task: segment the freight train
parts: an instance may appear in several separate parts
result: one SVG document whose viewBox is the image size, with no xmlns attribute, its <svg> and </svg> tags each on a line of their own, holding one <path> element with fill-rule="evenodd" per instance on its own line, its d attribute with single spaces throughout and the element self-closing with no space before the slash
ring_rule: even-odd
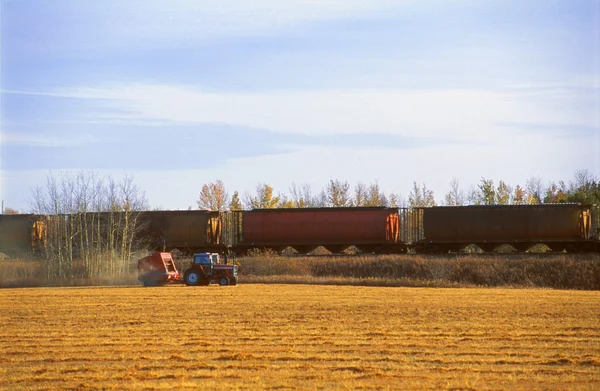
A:
<svg viewBox="0 0 600 391">
<path fill-rule="evenodd" d="M 477 245 L 484 253 L 508 249 L 515 252 L 527 252 L 535 246 L 546 245 L 552 252 L 600 252 L 600 208 L 594 205 L 568 204 L 544 204 L 540 205 L 500 205 L 408 208 L 368 207 L 334 208 L 263 209 L 225 212 L 203 211 L 150 211 L 138 212 L 137 239 L 149 249 L 164 251 L 179 250 L 190 254 L 200 252 L 228 252 L 243 253 L 253 249 L 272 249 L 279 252 L 291 248 L 304 255 L 321 246 L 333 253 L 339 253 L 352 246 L 362 253 L 437 253 L 460 252 Z M 0 215 L 0 251 L 34 251 L 43 247 L 51 225 L 43 223 L 52 216 L 26 215 Z"/>
</svg>

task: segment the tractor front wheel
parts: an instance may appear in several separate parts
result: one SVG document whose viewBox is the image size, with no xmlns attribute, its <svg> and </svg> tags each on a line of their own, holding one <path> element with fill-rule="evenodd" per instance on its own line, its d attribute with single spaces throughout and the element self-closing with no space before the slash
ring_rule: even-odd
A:
<svg viewBox="0 0 600 391">
<path fill-rule="evenodd" d="M 230 281 L 228 277 L 226 276 L 221 276 L 218 281 L 220 286 L 226 286 L 230 284 Z"/>
<path fill-rule="evenodd" d="M 185 284 L 189 286 L 197 286 L 199 283 L 201 279 L 200 273 L 196 270 L 189 270 L 185 272 L 184 278 Z"/>
</svg>

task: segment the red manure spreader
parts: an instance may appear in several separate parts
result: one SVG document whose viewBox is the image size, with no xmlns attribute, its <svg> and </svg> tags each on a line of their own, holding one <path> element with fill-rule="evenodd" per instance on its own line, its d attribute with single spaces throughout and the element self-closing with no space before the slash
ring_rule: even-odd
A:
<svg viewBox="0 0 600 391">
<path fill-rule="evenodd" d="M 219 254 L 213 253 L 197 253 L 193 255 L 193 260 L 191 265 L 182 275 L 177 269 L 171 254 L 167 252 L 157 252 L 138 260 L 138 280 L 142 282 L 146 287 L 153 286 L 159 286 L 171 283 L 184 283 L 189 286 L 207 286 L 213 283 L 217 283 L 222 286 L 237 284 L 238 266 L 219 263 Z"/>
</svg>

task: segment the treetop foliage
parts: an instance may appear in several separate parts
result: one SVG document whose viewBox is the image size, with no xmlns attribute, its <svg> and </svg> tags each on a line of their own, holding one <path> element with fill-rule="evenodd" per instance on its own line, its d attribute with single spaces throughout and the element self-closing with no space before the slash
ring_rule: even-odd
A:
<svg viewBox="0 0 600 391">
<path fill-rule="evenodd" d="M 214 198 L 226 193 L 221 181 L 202 185 L 201 197 L 207 194 L 204 200 L 205 209 L 217 210 L 218 205 L 231 210 L 262 208 L 348 207 L 364 207 L 377 206 L 400 207 L 428 207 L 437 205 L 434 192 L 423 183 L 418 184 L 415 180 L 408 196 L 408 202 L 398 193 L 386 193 L 382 191 L 377 181 L 367 184 L 358 181 L 353 187 L 346 181 L 332 178 L 320 192 L 314 194 L 310 185 L 292 183 L 287 194 L 276 193 L 272 187 L 265 183 L 258 183 L 255 194 L 246 193 L 242 204 L 237 190 L 228 203 Z M 572 180 L 567 183 L 563 181 L 549 183 L 545 186 L 542 179 L 536 176 L 527 179 L 524 186 L 519 184 L 512 186 L 503 180 L 496 182 L 491 178 L 482 177 L 478 185 L 465 191 L 461 188 L 458 178 L 453 178 L 449 184 L 449 190 L 443 198 L 443 205 L 450 206 L 473 205 L 511 205 L 557 203 L 569 203 L 600 204 L 600 178 L 596 178 L 586 170 L 576 171 Z"/>
</svg>

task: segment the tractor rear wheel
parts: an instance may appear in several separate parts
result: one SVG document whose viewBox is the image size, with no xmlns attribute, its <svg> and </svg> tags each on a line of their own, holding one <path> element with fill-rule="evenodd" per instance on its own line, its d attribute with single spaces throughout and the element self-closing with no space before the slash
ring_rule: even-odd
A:
<svg viewBox="0 0 600 391">
<path fill-rule="evenodd" d="M 189 286 L 197 286 L 199 283 L 201 279 L 201 275 L 200 275 L 199 271 L 191 269 L 185 272 L 184 278 L 185 284 Z"/>
<path fill-rule="evenodd" d="M 226 276 L 221 276 L 218 281 L 220 286 L 226 286 L 230 284 L 230 281 L 228 277 Z"/>
</svg>

